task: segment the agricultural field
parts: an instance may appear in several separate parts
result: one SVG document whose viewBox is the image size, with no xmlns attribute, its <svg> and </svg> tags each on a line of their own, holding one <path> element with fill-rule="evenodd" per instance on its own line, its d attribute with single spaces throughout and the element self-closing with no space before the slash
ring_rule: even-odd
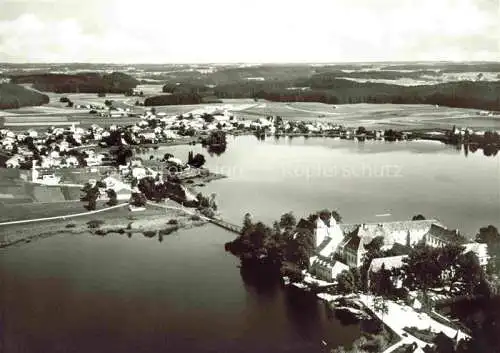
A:
<svg viewBox="0 0 500 353">
<path fill-rule="evenodd" d="M 479 110 L 443 107 L 427 105 L 366 104 L 331 105 L 320 103 L 286 103 L 260 102 L 260 104 L 248 109 L 243 110 L 237 114 L 249 117 L 256 116 L 278 115 L 289 120 L 312 120 L 333 122 L 352 127 L 364 126 L 375 129 L 391 128 L 396 129 L 415 129 L 448 128 L 454 125 L 468 127 L 475 129 L 491 129 L 500 130 L 500 116 L 478 116 Z"/>
<path fill-rule="evenodd" d="M 0 205 L 0 222 L 16 221 L 20 220 L 31 219 L 61 216 L 82 213 L 87 211 L 84 207 L 85 203 L 81 202 L 77 201 L 46 202 L 40 203 L 41 202 L 28 203 L 13 205 Z M 98 203 L 98 209 L 104 207 L 105 201 Z"/>
<path fill-rule="evenodd" d="M 485 116 L 479 115 L 479 110 L 426 105 L 374 104 L 352 104 L 334 105 L 319 103 L 290 103 L 270 102 L 262 100 L 256 102 L 252 99 L 223 99 L 223 104 L 177 105 L 155 107 L 156 111 L 172 115 L 203 111 L 204 108 L 225 106 L 237 116 L 241 118 L 253 119 L 262 116 L 279 116 L 291 120 L 323 120 L 337 123 L 350 127 L 364 126 L 368 128 L 379 129 L 393 128 L 398 129 L 416 129 L 449 128 L 454 125 L 470 127 L 474 129 L 493 129 L 500 130 L 500 116 Z M 76 104 L 88 104 L 104 106 L 105 100 L 112 100 L 115 106 L 124 109 L 129 109 L 133 112 L 139 114 L 151 108 L 134 106 L 137 99 L 141 102 L 144 98 L 135 96 L 127 97 L 122 94 L 108 94 L 104 98 L 92 93 L 78 93 L 60 94 L 48 92 L 50 103 L 43 106 L 22 108 L 15 110 L 0 111 L 0 125 L 16 130 L 22 130 L 30 127 L 43 130 L 52 125 L 65 126 L 73 124 L 86 128 L 93 124 L 108 126 L 115 124 L 127 125 L 136 123 L 140 119 L 135 117 L 123 117 L 107 118 L 89 114 L 87 109 L 80 110 L 66 107 L 66 103 L 59 103 L 61 97 L 67 97 Z M 143 91 L 145 97 L 161 93 L 162 86 L 155 84 L 137 86 L 137 91 Z"/>
</svg>

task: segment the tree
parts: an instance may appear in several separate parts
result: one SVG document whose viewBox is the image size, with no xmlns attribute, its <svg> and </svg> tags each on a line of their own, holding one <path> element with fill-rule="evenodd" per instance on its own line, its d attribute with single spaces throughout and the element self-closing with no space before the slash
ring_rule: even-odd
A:
<svg viewBox="0 0 500 353">
<path fill-rule="evenodd" d="M 295 233 L 293 236 L 293 238 L 289 232 L 285 231 L 283 234 L 284 239 L 285 251 L 285 256 L 286 260 L 293 263 L 297 266 L 302 269 L 307 269 L 309 264 L 309 258 L 311 257 L 314 247 L 312 233 L 308 231 L 302 231 Z"/>
<path fill-rule="evenodd" d="M 453 340 L 442 332 L 439 332 L 433 340 L 435 352 L 440 353 L 455 353 L 455 344 Z"/>
<path fill-rule="evenodd" d="M 384 238 L 383 236 L 380 236 L 373 238 L 370 243 L 365 246 L 366 250 L 370 251 L 379 252 L 380 252 L 381 248 L 384 244 Z"/>
<path fill-rule="evenodd" d="M 120 145 L 114 152 L 115 157 L 117 166 L 118 165 L 127 165 L 129 160 L 133 156 L 133 152 L 130 148 L 126 146 Z"/>
<path fill-rule="evenodd" d="M 405 264 L 403 266 L 404 279 L 403 281 L 404 285 L 411 289 L 421 289 L 425 291 L 434 287 L 441 286 L 442 282 L 441 273 L 442 275 L 442 269 L 438 261 L 439 249 L 432 248 L 423 244 L 419 244 L 410 251 L 409 256 L 403 260 Z"/>
<path fill-rule="evenodd" d="M 170 153 L 166 153 L 163 157 L 162 161 L 169 161 L 167 160 L 174 157 L 174 155 Z"/>
<path fill-rule="evenodd" d="M 250 213 L 246 213 L 244 217 L 242 232 L 242 233 L 246 233 L 245 232 L 253 227 L 252 218 L 251 214 Z"/>
<path fill-rule="evenodd" d="M 342 222 L 342 218 L 340 214 L 339 214 L 337 210 L 333 210 L 332 212 L 331 210 L 331 216 L 335 219 L 337 223 L 341 223 Z"/>
<path fill-rule="evenodd" d="M 416 215 L 412 217 L 412 221 L 424 220 L 426 219 L 423 215 L 419 214 L 417 215 Z"/>
<path fill-rule="evenodd" d="M 278 221 L 274 221 L 273 224 L 273 230 L 277 236 L 278 235 L 281 234 L 281 227 Z"/>
<path fill-rule="evenodd" d="M 204 156 L 203 155 L 198 153 L 199 154 L 194 155 L 194 158 L 192 151 L 191 151 L 188 157 L 188 164 L 193 167 L 196 168 L 200 168 L 204 165 L 206 161 Z"/>
<path fill-rule="evenodd" d="M 367 131 L 365 127 L 361 126 L 356 130 L 356 135 L 359 135 L 366 134 Z"/>
<path fill-rule="evenodd" d="M 116 191 L 113 189 L 108 189 L 106 192 L 109 199 L 108 203 L 106 203 L 110 206 L 113 206 L 118 204 L 117 195 Z"/>
<path fill-rule="evenodd" d="M 342 271 L 337 277 L 337 288 L 340 293 L 346 294 L 355 293 L 361 290 L 362 285 L 361 282 L 361 278 L 359 270 L 356 268 L 352 268 L 347 270 Z"/>
<path fill-rule="evenodd" d="M 466 295 L 472 295 L 479 294 L 478 292 L 480 291 L 482 282 L 484 282 L 484 273 L 482 269 L 476 256 L 472 252 L 468 252 L 468 253 L 460 255 L 457 260 L 457 264 L 456 275 L 455 279 L 463 283 L 464 289 Z"/>
<path fill-rule="evenodd" d="M 144 194 L 142 193 L 134 192 L 133 194 L 132 192 L 131 198 L 129 202 L 132 206 L 138 207 L 142 207 L 146 205 L 147 200 Z"/>
<path fill-rule="evenodd" d="M 384 264 L 378 272 L 367 274 L 371 277 L 369 290 L 378 295 L 386 297 L 394 293 L 395 292 L 395 288 L 392 282 L 392 274 L 391 270 L 385 268 Z"/>
<path fill-rule="evenodd" d="M 373 302 L 374 306 L 374 310 L 375 312 L 379 312 L 381 315 L 381 321 L 383 321 L 384 315 L 388 314 L 389 310 L 389 308 L 385 299 L 383 296 L 379 296 L 375 297 Z M 383 329 L 385 326 L 386 325 L 382 325 Z"/>
<path fill-rule="evenodd" d="M 82 189 L 81 190 L 83 194 L 80 199 L 82 201 L 88 201 L 88 205 L 84 207 L 90 211 L 95 210 L 96 208 L 96 202 L 98 198 L 100 195 L 99 189 L 96 185 L 92 186 L 90 183 L 86 183 Z"/>
<path fill-rule="evenodd" d="M 220 130 L 214 130 L 216 131 L 212 131 L 208 137 L 208 138 L 202 140 L 202 144 L 204 145 L 213 146 L 224 146 L 227 144 L 225 131 Z"/>
<path fill-rule="evenodd" d="M 441 269 L 441 274 L 443 281 L 448 282 L 449 285 L 451 285 L 453 281 L 453 277 L 457 264 L 458 259 L 462 254 L 465 248 L 463 246 L 455 244 L 448 244 L 437 251 L 437 261 Z"/>
<path fill-rule="evenodd" d="M 491 225 L 486 226 L 488 227 L 484 227 L 480 228 L 479 232 L 476 236 L 476 241 L 480 243 L 485 243 L 489 245 L 499 245 L 500 243 L 500 234 L 498 230 L 495 226 Z"/>
<path fill-rule="evenodd" d="M 296 226 L 297 222 L 293 212 L 289 212 L 287 213 L 286 213 L 281 216 L 279 224 L 281 228 L 292 228 Z"/>
<path fill-rule="evenodd" d="M 498 230 L 494 225 L 489 225 L 486 227 L 481 227 L 476 237 L 476 241 L 480 243 L 484 243 L 488 245 L 488 251 L 491 257 L 489 264 L 491 266 L 490 270 L 494 269 L 499 270 L 500 268 L 500 235 Z"/>
</svg>

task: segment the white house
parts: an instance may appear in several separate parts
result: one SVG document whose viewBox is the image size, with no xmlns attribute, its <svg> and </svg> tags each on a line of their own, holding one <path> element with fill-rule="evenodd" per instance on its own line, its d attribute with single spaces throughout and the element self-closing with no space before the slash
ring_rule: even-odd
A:
<svg viewBox="0 0 500 353">
<path fill-rule="evenodd" d="M 79 165 L 79 163 L 78 159 L 74 156 L 69 156 L 65 158 L 64 157 L 63 163 L 65 166 L 70 167 L 75 167 Z"/>
<path fill-rule="evenodd" d="M 464 245 L 465 248 L 463 252 L 464 254 L 470 252 L 474 253 L 478 259 L 479 260 L 479 264 L 484 267 L 488 265 L 488 260 L 489 262 L 490 257 L 488 253 L 488 248 L 487 244 L 483 243 L 480 243 L 475 242 L 471 243 L 465 244 Z"/>
<path fill-rule="evenodd" d="M 108 177 L 102 180 L 105 185 L 106 185 L 106 189 L 112 189 L 116 192 L 118 200 L 123 201 L 129 200 L 131 196 L 131 190 L 130 186 L 125 183 L 124 183 L 119 180 L 112 177 Z"/>
<path fill-rule="evenodd" d="M 344 271 L 349 269 L 350 267 L 339 261 L 331 261 L 327 259 L 326 260 L 318 257 L 312 257 L 309 271 L 314 275 L 322 279 L 330 282 L 334 282 L 340 273 Z"/>
<path fill-rule="evenodd" d="M 383 269 L 388 270 L 398 269 L 402 268 L 404 264 L 404 260 L 409 256 L 405 255 L 402 255 L 400 256 L 395 256 L 379 258 L 374 258 L 371 262 L 368 271 L 368 289 L 370 286 L 371 278 L 371 274 L 378 273 Z M 402 288 L 402 280 L 395 277 L 392 279 L 396 288 Z"/>
<path fill-rule="evenodd" d="M 315 255 L 310 259 L 310 264 L 316 273 L 324 273 L 328 279 L 336 259 L 351 267 L 360 267 L 367 251 L 366 246 L 379 236 L 383 239 L 383 248 L 390 249 L 396 244 L 404 246 L 411 246 L 423 240 L 431 246 L 441 246 L 457 239 L 457 232 L 453 230 L 448 230 L 436 220 L 426 220 L 361 224 L 337 224 L 332 216 L 327 222 L 319 218 L 313 223 L 302 219 L 296 227 L 310 229 L 313 233 L 315 248 Z M 479 246 L 470 247 L 481 253 Z"/>
<path fill-rule="evenodd" d="M 9 168 L 19 168 L 22 161 L 24 161 L 24 159 L 22 156 L 18 155 L 14 155 L 13 157 L 9 158 L 6 162 L 6 167 Z"/>
<path fill-rule="evenodd" d="M 146 168 L 140 167 L 133 167 L 132 170 L 132 175 L 134 178 L 141 179 L 146 177 L 147 176 L 147 172 Z"/>
</svg>

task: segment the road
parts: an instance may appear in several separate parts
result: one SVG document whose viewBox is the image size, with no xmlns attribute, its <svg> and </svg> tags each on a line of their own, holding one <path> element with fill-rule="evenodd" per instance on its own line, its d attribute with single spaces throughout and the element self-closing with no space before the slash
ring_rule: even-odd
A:
<svg viewBox="0 0 500 353">
<path fill-rule="evenodd" d="M 388 310 L 386 314 L 374 309 L 374 297 L 367 295 L 360 295 L 360 301 L 382 321 L 386 325 L 399 336 L 402 340 L 395 345 L 388 348 L 384 353 L 388 353 L 400 346 L 398 345 L 415 343 L 422 348 L 428 345 L 427 343 L 406 332 L 403 328 L 413 326 L 422 329 L 432 329 L 433 332 L 442 332 L 449 337 L 454 339 L 458 331 L 436 321 L 424 313 L 419 313 L 409 306 L 399 304 L 390 300 L 386 300 Z M 469 338 L 468 335 L 460 331 L 459 337 L 464 338 Z"/>
<path fill-rule="evenodd" d="M 15 225 L 19 224 L 34 223 L 46 221 L 57 220 L 64 220 L 66 219 L 90 215 L 107 211 L 121 207 L 128 206 L 127 202 L 119 205 L 109 207 L 102 209 L 91 211 L 76 214 L 72 214 L 61 216 L 50 217 L 33 219 L 14 221 L 4 222 L 0 223 L 0 226 Z"/>
</svg>

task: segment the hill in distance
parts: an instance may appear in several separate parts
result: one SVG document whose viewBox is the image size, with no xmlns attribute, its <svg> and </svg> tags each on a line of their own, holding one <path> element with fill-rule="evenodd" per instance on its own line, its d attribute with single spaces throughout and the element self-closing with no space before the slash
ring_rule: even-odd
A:
<svg viewBox="0 0 500 353">
<path fill-rule="evenodd" d="M 22 107 L 31 106 L 37 106 L 49 103 L 49 97 L 46 95 L 23 87 L 16 84 L 8 83 L 0 84 L 0 109 L 17 109 Z"/>
<path fill-rule="evenodd" d="M 124 93 L 129 92 L 139 84 L 138 80 L 126 74 L 118 72 L 114 72 L 109 74 L 104 74 L 93 72 L 84 72 L 75 74 L 58 74 L 54 73 L 32 74 L 24 74 L 11 76 L 11 82 L 18 84 L 32 84 L 36 90 L 60 93 Z"/>
</svg>

